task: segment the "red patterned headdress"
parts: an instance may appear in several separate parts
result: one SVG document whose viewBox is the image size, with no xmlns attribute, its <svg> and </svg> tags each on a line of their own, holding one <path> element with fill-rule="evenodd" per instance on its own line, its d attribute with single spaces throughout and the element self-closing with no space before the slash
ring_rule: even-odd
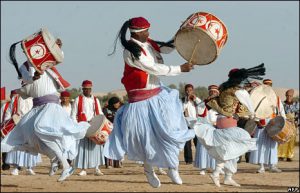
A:
<svg viewBox="0 0 300 193">
<path fill-rule="evenodd" d="M 145 30 L 149 28 L 150 26 L 150 24 L 145 18 L 141 17 L 135 17 L 137 18 L 132 18 L 129 26 L 130 32 L 140 32 Z"/>
</svg>

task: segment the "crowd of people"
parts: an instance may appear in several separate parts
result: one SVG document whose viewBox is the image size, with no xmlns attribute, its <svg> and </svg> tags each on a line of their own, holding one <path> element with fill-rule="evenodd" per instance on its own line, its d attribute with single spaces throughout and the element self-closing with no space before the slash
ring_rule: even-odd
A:
<svg viewBox="0 0 300 193">
<path fill-rule="evenodd" d="M 169 53 L 175 48 L 174 41 L 164 42 L 155 41 L 149 38 L 150 23 L 144 17 L 137 17 L 129 20 L 124 23 L 118 35 L 124 49 L 123 53 L 125 65 L 122 81 L 127 92 L 128 101 L 122 101 L 117 97 L 111 97 L 106 104 L 100 104 L 99 99 L 92 94 L 93 81 L 84 79 L 81 86 L 83 92 L 71 102 L 71 95 L 66 89 L 70 84 L 64 80 L 54 66 L 41 73 L 36 72 L 28 60 L 23 64 L 26 68 L 22 68 L 23 80 L 21 88 L 11 91 L 11 101 L 3 103 L 1 107 L 1 123 L 11 120 L 13 116 L 18 116 L 20 120 L 12 131 L 1 139 L 2 163 L 2 170 L 9 170 L 12 165 L 11 175 L 17 175 L 20 168 L 25 167 L 28 175 L 35 175 L 34 169 L 41 161 L 41 154 L 46 155 L 50 160 L 49 176 L 53 175 L 62 167 L 62 173 L 57 181 L 63 181 L 73 173 L 75 169 L 79 169 L 78 176 L 87 176 L 87 169 L 94 168 L 94 175 L 98 176 L 105 175 L 101 170 L 101 166 L 120 168 L 124 167 L 123 162 L 126 154 L 127 159 L 142 164 L 148 182 L 152 187 L 157 188 L 161 186 L 160 180 L 156 174 L 154 167 L 158 168 L 160 173 L 168 176 L 174 184 L 183 184 L 179 170 L 179 153 L 183 149 L 185 163 L 193 165 L 203 175 L 212 170 L 209 176 L 217 187 L 221 186 L 219 175 L 225 175 L 224 184 L 234 186 L 241 186 L 232 177 L 237 171 L 239 157 L 249 152 L 249 163 L 259 165 L 258 173 L 264 173 L 266 165 L 270 172 L 283 172 L 276 166 L 279 160 L 293 161 L 296 132 L 299 122 L 299 102 L 293 101 L 294 93 L 293 89 L 286 91 L 286 99 L 283 103 L 277 96 L 278 104 L 271 117 L 263 119 L 256 119 L 254 110 L 249 101 L 250 91 L 263 84 L 272 87 L 272 80 L 266 78 L 262 83 L 251 80 L 264 75 L 265 69 L 263 65 L 248 69 L 234 69 L 229 72 L 227 81 L 219 85 L 213 84 L 208 87 L 209 96 L 202 100 L 195 95 L 193 84 L 185 84 L 185 96 L 180 99 L 178 90 L 168 88 L 160 81 L 159 76 L 175 76 L 194 70 L 194 65 L 188 62 L 178 66 L 164 65 L 161 53 Z M 295 134 L 288 143 L 280 144 L 269 136 L 265 128 L 269 121 L 276 116 L 281 116 L 293 123 Z M 113 130 L 105 144 L 101 145 L 93 142 L 90 138 L 85 136 L 94 117 L 104 115 L 113 125 Z M 239 118 L 255 119 L 257 127 L 252 137 L 238 122 Z M 129 28 L 130 34 L 130 40 L 126 40 L 126 32 Z M 195 145 L 196 152 L 192 152 L 192 145 Z"/>
</svg>

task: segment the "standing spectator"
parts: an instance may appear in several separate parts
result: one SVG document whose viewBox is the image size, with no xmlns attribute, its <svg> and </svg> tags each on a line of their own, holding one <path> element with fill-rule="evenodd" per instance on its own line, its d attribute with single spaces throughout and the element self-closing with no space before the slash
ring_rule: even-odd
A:
<svg viewBox="0 0 300 193">
<path fill-rule="evenodd" d="M 115 113 L 116 113 L 119 108 L 123 105 L 118 97 L 111 97 L 108 101 L 108 105 L 103 108 L 103 112 L 107 119 L 112 123 L 114 122 Z M 122 167 L 122 163 L 121 160 L 114 160 L 106 158 L 105 157 L 105 162 L 106 168 L 110 168 L 113 167 L 120 168 Z"/>
<path fill-rule="evenodd" d="M 60 103 L 63 109 L 66 110 L 66 111 L 71 118 L 72 105 L 70 101 L 70 94 L 69 92 L 65 90 L 60 93 L 60 97 L 61 103 Z M 67 160 L 70 165 L 72 165 L 72 160 L 75 158 L 71 155 L 69 154 L 67 155 L 68 159 Z M 59 163 L 59 168 L 62 168 L 62 166 L 60 162 Z"/>
<path fill-rule="evenodd" d="M 294 157 L 294 149 L 297 133 L 297 129 L 299 122 L 299 102 L 297 101 L 293 101 L 294 94 L 294 90 L 292 89 L 288 89 L 290 90 L 287 90 L 285 95 L 286 97 L 286 99 L 283 104 L 286 115 L 287 121 L 291 122 L 294 130 L 295 134 L 287 143 L 278 145 L 278 157 L 280 161 L 284 161 L 285 158 L 287 160 L 285 161 L 291 162 L 293 157 Z"/>
<path fill-rule="evenodd" d="M 269 117 L 265 119 L 260 119 L 260 120 L 257 127 L 255 131 L 254 138 L 257 138 L 257 150 L 251 152 L 250 154 L 249 163 L 256 164 L 260 164 L 260 169 L 256 172 L 260 173 L 264 173 L 265 169 L 264 165 L 268 165 L 270 172 L 273 172 L 278 173 L 282 172 L 281 170 L 277 168 L 278 159 L 277 155 L 278 149 L 277 151 L 278 142 L 269 137 L 265 129 L 265 127 L 269 122 L 272 118 L 274 118 L 278 115 L 280 115 L 286 118 L 283 105 L 278 96 L 277 97 L 277 106 L 275 109 L 274 113 Z M 268 79 L 264 79 L 263 84 L 267 85 L 272 87 L 272 80 Z"/>
<path fill-rule="evenodd" d="M 5 100 L 5 95 L 3 99 L 3 100 L 1 98 L 1 116 L 0 123 L 4 122 L 7 115 L 6 116 L 10 103 L 12 102 L 10 101 L 3 102 L 3 104 L 2 106 L 2 101 L 3 101 Z M 10 165 L 5 162 L 7 155 L 7 153 L 3 152 L 2 155 L 2 170 L 8 170 L 10 169 Z M 13 97 L 18 95 L 15 90 L 12 90 L 10 95 L 10 99 L 11 101 Z M 1 139 L 2 141 L 2 138 Z"/>
<path fill-rule="evenodd" d="M 68 91 L 64 91 L 62 92 L 61 93 L 60 97 L 61 103 L 61 107 L 62 105 L 63 109 L 65 109 L 69 116 L 71 116 L 72 106 L 71 102 L 70 101 L 70 93 Z"/>
<path fill-rule="evenodd" d="M 201 103 L 201 99 L 198 98 L 194 93 L 194 88 L 192 84 L 189 84 L 185 85 L 185 97 L 182 98 L 184 115 L 186 117 L 198 118 L 196 117 L 200 114 L 202 114 L 197 107 Z M 190 140 L 186 142 L 184 148 L 184 159 L 186 163 L 187 164 L 191 164 L 193 163 L 192 148 L 192 140 Z M 195 147 L 197 146 L 197 137 L 195 136 L 193 140 Z M 202 109 L 201 109 L 202 111 L 204 110 Z M 189 129 L 191 129 L 190 126 Z"/>
<path fill-rule="evenodd" d="M 75 168 L 79 168 L 83 170 L 78 174 L 81 176 L 87 176 L 86 169 L 91 168 L 95 168 L 95 175 L 99 176 L 103 174 L 100 169 L 100 165 L 104 165 L 105 161 L 103 153 L 103 145 L 99 145 L 94 143 L 93 141 L 86 137 L 80 140 L 78 154 L 75 160 L 74 164 Z M 82 94 L 77 97 L 74 102 L 71 115 L 72 119 L 76 120 L 79 122 L 91 122 L 92 118 L 100 114 L 103 114 L 101 106 L 99 101 L 96 97 L 91 94 L 92 88 L 92 83 L 89 79 L 82 82 Z"/>
</svg>

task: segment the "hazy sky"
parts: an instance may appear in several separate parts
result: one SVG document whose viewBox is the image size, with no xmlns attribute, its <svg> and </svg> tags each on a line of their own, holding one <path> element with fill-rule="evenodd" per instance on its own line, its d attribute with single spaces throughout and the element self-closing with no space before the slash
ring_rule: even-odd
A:
<svg viewBox="0 0 300 193">
<path fill-rule="evenodd" d="M 119 43 L 115 56 L 107 56 L 112 51 L 115 38 L 122 24 L 130 18 L 140 16 L 146 17 L 151 24 L 150 35 L 151 39 L 166 41 L 176 34 L 181 24 L 190 14 L 198 12 L 209 12 L 221 19 L 225 24 L 229 33 L 227 42 L 216 61 L 209 65 L 196 67 L 192 72 L 173 77 L 162 77 L 161 80 L 167 85 L 173 83 L 177 85 L 181 82 L 191 83 L 197 86 L 207 86 L 211 84 L 219 84 L 226 80 L 228 71 L 233 68 L 249 68 L 264 62 L 266 67 L 266 78 L 272 79 L 275 87 L 299 88 L 299 2 L 295 1 L 288 2 L 284 1 L 264 2 L 258 1 L 250 2 L 188 1 L 181 1 L 123 2 L 100 1 L 87 2 L 83 1 L 65 2 L 54 1 L 50 2 L 1 2 L 1 87 L 6 86 L 8 91 L 19 87 L 20 83 L 14 68 L 8 59 L 9 48 L 11 44 L 23 39 L 37 31 L 42 27 L 46 27 L 53 35 L 62 39 L 65 58 L 63 63 L 58 65 L 57 68 L 67 81 L 71 82 L 71 87 L 79 88 L 84 79 L 93 80 L 95 92 L 106 92 L 124 88 L 120 81 L 123 73 L 124 64 L 122 54 L 123 49 Z M 170 54 L 163 55 L 166 65 L 179 65 L 185 62 L 176 50 Z M 20 64 L 26 59 L 19 45 L 17 49 L 17 59 Z"/>
</svg>

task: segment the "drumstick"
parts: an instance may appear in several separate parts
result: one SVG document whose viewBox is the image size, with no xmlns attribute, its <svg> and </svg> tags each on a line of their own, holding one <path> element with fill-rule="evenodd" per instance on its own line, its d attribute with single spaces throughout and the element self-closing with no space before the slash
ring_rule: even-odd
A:
<svg viewBox="0 0 300 193">
<path fill-rule="evenodd" d="M 195 52 L 197 46 L 200 42 L 200 38 L 196 43 L 193 50 L 191 57 L 189 61 L 189 63 L 191 63 Z"/>
</svg>

